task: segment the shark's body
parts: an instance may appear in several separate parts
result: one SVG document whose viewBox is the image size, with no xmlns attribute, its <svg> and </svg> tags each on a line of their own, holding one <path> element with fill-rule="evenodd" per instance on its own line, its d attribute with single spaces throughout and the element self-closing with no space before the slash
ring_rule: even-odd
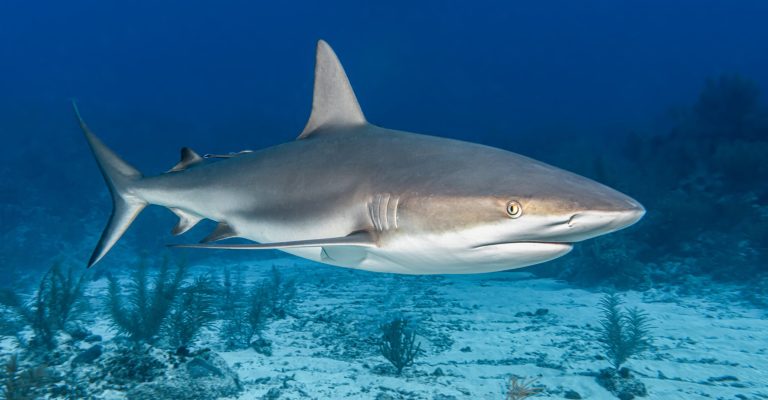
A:
<svg viewBox="0 0 768 400">
<path fill-rule="evenodd" d="M 556 258 L 570 251 L 575 242 L 623 228 L 637 221 L 645 212 L 638 202 L 601 184 L 514 153 L 477 144 L 381 128 L 366 122 L 339 61 L 328 45 L 321 41 L 318 45 L 313 113 L 299 140 L 255 152 L 244 152 L 209 163 L 187 148 L 182 151 L 182 161 L 168 173 L 146 178 L 117 157 L 80 121 L 116 201 L 112 217 L 91 259 L 90 266 L 103 257 L 145 205 L 154 204 L 171 208 L 181 219 L 173 233 L 182 234 L 204 217 L 219 222 L 218 228 L 202 244 L 182 246 L 239 249 L 278 249 L 312 260 L 335 265 L 375 271 L 418 274 L 487 272 L 521 267 Z M 236 236 L 258 242 L 251 245 L 219 244 L 211 242 Z"/>
</svg>

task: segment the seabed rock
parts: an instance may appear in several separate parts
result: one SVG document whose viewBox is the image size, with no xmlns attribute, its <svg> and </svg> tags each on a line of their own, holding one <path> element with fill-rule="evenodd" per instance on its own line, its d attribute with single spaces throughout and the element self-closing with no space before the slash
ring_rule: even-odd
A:
<svg viewBox="0 0 768 400">
<path fill-rule="evenodd" d="M 736 377 L 732 375 L 722 375 L 724 376 L 712 377 L 708 378 L 707 381 L 709 383 L 730 382 L 736 382 L 740 380 Z"/>
<path fill-rule="evenodd" d="M 258 353 L 267 356 L 272 356 L 272 342 L 264 338 L 260 338 L 255 340 L 251 343 L 251 347 Z"/>
<path fill-rule="evenodd" d="M 118 348 L 113 355 L 103 362 L 105 371 L 109 378 L 108 379 L 110 383 L 118 386 L 128 386 L 136 383 L 149 382 L 163 375 L 167 367 L 158 354 L 149 348 L 144 349 L 130 348 Z"/>
<path fill-rule="evenodd" d="M 72 339 L 80 342 L 92 334 L 89 331 L 79 323 L 75 322 L 67 322 L 64 327 L 64 331 L 68 333 Z"/>
<path fill-rule="evenodd" d="M 279 398 L 281 394 L 281 392 L 279 388 L 273 387 L 274 388 L 270 388 L 263 398 L 265 400 L 275 400 Z"/>
<path fill-rule="evenodd" d="M 83 340 L 87 343 L 91 343 L 100 342 L 102 341 L 102 337 L 101 335 L 97 335 L 93 334 L 88 336 Z"/>
<path fill-rule="evenodd" d="M 223 372 L 212 364 L 200 358 L 194 358 L 187 363 L 186 366 L 189 376 L 195 379 L 203 378 L 213 376 L 221 377 L 224 376 Z"/>
<path fill-rule="evenodd" d="M 79 364 L 90 364 L 94 362 L 98 358 L 102 355 L 102 350 L 103 350 L 101 345 L 94 345 L 74 357 L 71 363 L 72 366 L 75 366 Z"/>
<path fill-rule="evenodd" d="M 514 317 L 540 317 L 549 314 L 549 309 L 545 308 L 540 308 L 535 310 L 535 312 L 526 311 L 526 312 L 521 311 L 516 313 Z"/>
<path fill-rule="evenodd" d="M 607 368 L 600 371 L 596 379 L 597 383 L 602 386 L 622 400 L 630 400 L 636 397 L 644 397 L 648 394 L 645 385 L 640 381 L 632 376 L 628 368 L 623 368 L 618 371 L 611 368 Z"/>
<path fill-rule="evenodd" d="M 173 399 L 202 400 L 233 396 L 242 391 L 242 386 L 237 375 L 226 363 L 221 357 L 214 353 L 209 352 L 191 359 L 182 367 L 169 370 L 164 378 L 140 384 L 129 390 L 127 394 L 128 399 L 141 400 Z"/>
<path fill-rule="evenodd" d="M 564 398 L 567 399 L 571 399 L 575 400 L 582 399 L 581 395 L 577 392 L 573 390 L 566 390 L 564 394 Z"/>
</svg>

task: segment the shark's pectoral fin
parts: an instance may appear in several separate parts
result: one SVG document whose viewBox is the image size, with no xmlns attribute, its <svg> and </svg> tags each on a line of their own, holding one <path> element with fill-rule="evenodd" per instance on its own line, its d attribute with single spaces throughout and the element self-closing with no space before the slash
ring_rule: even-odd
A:
<svg viewBox="0 0 768 400">
<path fill-rule="evenodd" d="M 258 250 L 283 249 L 313 247 L 322 247 L 326 250 L 331 247 L 343 246 L 364 247 L 377 247 L 376 243 L 373 237 L 369 232 L 361 231 L 343 237 L 290 241 L 283 242 L 265 243 L 231 244 L 227 243 L 223 244 L 206 243 L 194 244 L 181 244 L 169 245 L 170 247 L 183 248 L 225 249 L 232 250 Z"/>
<path fill-rule="evenodd" d="M 198 164 L 203 162 L 204 158 L 202 157 L 193 150 L 187 147 L 181 148 L 181 160 L 171 169 L 167 172 L 175 172 L 182 171 L 190 167 Z"/>
</svg>

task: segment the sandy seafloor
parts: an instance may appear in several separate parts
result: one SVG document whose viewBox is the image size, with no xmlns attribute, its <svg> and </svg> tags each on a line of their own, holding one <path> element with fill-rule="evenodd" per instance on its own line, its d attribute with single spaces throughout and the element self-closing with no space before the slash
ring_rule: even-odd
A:
<svg viewBox="0 0 768 400">
<path fill-rule="evenodd" d="M 616 398 L 596 383 L 595 374 L 608 365 L 596 340 L 599 312 L 596 306 L 604 293 L 579 289 L 556 280 L 536 278 L 525 271 L 463 276 L 409 276 L 369 273 L 319 265 L 292 258 L 239 266 L 251 280 L 267 275 L 272 264 L 279 266 L 286 276 L 297 279 L 298 292 L 294 311 L 287 318 L 271 323 L 263 336 L 273 343 L 273 356 L 264 356 L 252 350 L 223 351 L 216 331 L 208 329 L 195 346 L 213 348 L 237 372 L 246 389 L 236 399 L 262 399 L 271 388 L 279 388 L 280 399 L 502 399 L 505 383 L 509 376 L 535 377 L 545 391 L 533 398 L 563 398 L 566 391 L 575 391 L 584 399 L 609 399 Z M 626 364 L 648 388 L 648 399 L 768 399 L 768 313 L 743 303 L 734 287 L 719 286 L 684 294 L 685 287 L 621 293 L 629 306 L 638 306 L 653 318 L 653 349 Z M 406 315 L 418 326 L 418 340 L 426 353 L 400 376 L 394 374 L 376 348 L 379 324 L 394 315 Z M 106 319 L 97 319 L 88 327 L 107 341 L 115 336 Z M 88 292 L 95 307 L 106 293 L 106 282 L 102 280 L 91 285 Z M 196 266 L 192 272 L 220 274 L 220 267 Z M 13 351 L 13 341 L 7 337 L 0 348 L 3 357 Z M 125 398 L 119 393 L 105 391 L 102 398 Z"/>
</svg>

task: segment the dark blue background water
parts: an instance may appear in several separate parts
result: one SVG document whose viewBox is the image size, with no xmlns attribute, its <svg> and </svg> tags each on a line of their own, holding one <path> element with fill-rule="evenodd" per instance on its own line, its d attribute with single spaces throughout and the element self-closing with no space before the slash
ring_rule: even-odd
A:
<svg viewBox="0 0 768 400">
<path fill-rule="evenodd" d="M 345 66 L 369 121 L 383 126 L 465 139 L 504 147 L 568 166 L 579 154 L 558 163 L 558 156 L 570 141 L 655 131 L 669 108 L 688 106 L 695 100 L 706 78 L 726 73 L 742 73 L 764 88 L 768 83 L 768 3 L 761 1 L 643 1 L 445 2 L 309 2 L 33 1 L 5 0 L 0 3 L 0 130 L 3 145 L 2 180 L 3 223 L 5 230 L 36 219 L 30 231 L 48 230 L 52 234 L 6 245 L 6 253 L 33 253 L 63 237 L 89 248 L 102 226 L 110 207 L 101 178 L 71 115 L 68 99 L 76 98 L 86 119 L 110 146 L 145 173 L 157 173 L 175 164 L 179 146 L 189 146 L 202 152 L 225 152 L 268 146 L 294 139 L 309 115 L 315 42 L 323 37 L 335 48 Z M 148 229 L 160 242 L 169 240 L 164 221 L 161 231 Z M 100 222 L 82 229 L 69 226 L 79 219 Z M 588 145 L 584 159 L 592 160 L 600 151 Z"/>
</svg>

